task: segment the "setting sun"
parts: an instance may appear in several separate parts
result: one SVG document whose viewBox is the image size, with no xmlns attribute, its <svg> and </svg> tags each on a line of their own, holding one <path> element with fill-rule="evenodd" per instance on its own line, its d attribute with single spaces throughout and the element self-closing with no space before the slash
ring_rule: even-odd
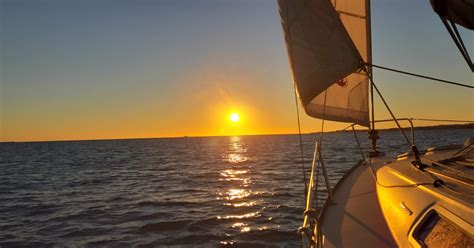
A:
<svg viewBox="0 0 474 248">
<path fill-rule="evenodd" d="M 240 115 L 236 113 L 232 113 L 230 116 L 230 120 L 233 122 L 238 122 L 240 118 L 239 116 Z"/>
</svg>

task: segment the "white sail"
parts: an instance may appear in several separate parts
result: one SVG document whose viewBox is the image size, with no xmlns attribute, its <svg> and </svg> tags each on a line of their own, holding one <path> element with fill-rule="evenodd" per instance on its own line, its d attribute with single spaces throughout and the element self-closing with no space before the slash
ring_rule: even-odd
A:
<svg viewBox="0 0 474 248">
<path fill-rule="evenodd" d="M 357 123 L 365 126 L 369 126 L 368 101 L 368 82 L 366 74 L 361 69 L 364 61 L 369 62 L 369 54 L 366 12 L 366 0 L 339 0 L 331 2 L 327 0 L 279 0 L 280 12 L 287 48 L 295 82 L 306 113 L 313 117 L 336 121 Z"/>
</svg>

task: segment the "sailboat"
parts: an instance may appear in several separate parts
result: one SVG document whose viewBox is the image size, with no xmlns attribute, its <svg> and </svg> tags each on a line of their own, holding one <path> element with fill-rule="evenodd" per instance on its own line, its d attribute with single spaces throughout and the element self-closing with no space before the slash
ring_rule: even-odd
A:
<svg viewBox="0 0 474 248">
<path fill-rule="evenodd" d="M 471 170 L 474 165 L 474 142 L 472 138 L 457 146 L 433 147 L 421 152 L 416 146 L 412 118 L 396 118 L 374 82 L 372 72 L 374 67 L 468 88 L 472 91 L 472 86 L 372 64 L 371 42 L 370 0 L 278 0 L 280 16 L 295 87 L 295 97 L 299 96 L 306 114 L 322 120 L 322 132 L 325 120 L 351 123 L 358 149 L 361 155 L 361 161 L 351 168 L 333 188 L 330 184 L 325 165 L 321 155 L 324 151 L 323 132 L 316 142 L 309 182 L 305 182 L 306 203 L 302 226 L 297 230 L 302 236 L 303 247 L 474 247 L 474 175 Z M 469 29 L 474 29 L 474 7 L 472 1 L 456 1 L 432 0 L 431 5 L 441 19 L 472 71 L 474 67 L 455 25 L 461 25 Z M 397 126 L 410 151 L 395 158 L 388 157 L 377 147 L 378 133 L 375 123 L 393 121 Z M 388 120 L 375 120 L 373 108 L 375 92 L 379 95 L 392 118 Z M 328 194 L 325 204 L 319 210 L 315 205 L 318 183 L 317 178 L 323 178 Z M 363 152 L 354 125 L 368 128 L 368 135 L 371 145 L 370 152 Z M 403 120 L 411 124 L 411 135 L 406 134 L 400 124 Z M 303 166 L 303 176 L 307 172 Z"/>
</svg>

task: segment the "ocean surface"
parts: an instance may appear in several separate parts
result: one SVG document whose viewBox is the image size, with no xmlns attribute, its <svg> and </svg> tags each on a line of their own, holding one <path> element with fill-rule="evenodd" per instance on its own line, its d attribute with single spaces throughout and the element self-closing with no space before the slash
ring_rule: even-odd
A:
<svg viewBox="0 0 474 248">
<path fill-rule="evenodd" d="M 0 143 L 0 247 L 101 247 L 160 247 L 164 246 L 187 247 L 214 247 L 225 246 L 248 247 L 298 247 L 301 241 L 295 230 L 301 225 L 304 200 L 300 147 L 297 135 L 278 135 L 274 136 L 255 136 L 91 141 L 16 143 Z M 361 159 L 352 132 L 323 134 L 323 151 L 332 185 L 350 168 Z M 455 129 L 451 130 L 420 130 L 415 133 L 419 149 L 445 144 L 459 144 L 466 138 L 474 135 L 474 129 Z M 408 150 L 398 131 L 381 131 L 381 150 L 392 156 Z M 303 145 L 306 168 L 310 169 L 314 143 L 319 135 L 303 135 Z M 358 132 L 364 147 L 368 148 L 366 132 Z M 321 191 L 320 205 L 326 191 Z"/>
</svg>

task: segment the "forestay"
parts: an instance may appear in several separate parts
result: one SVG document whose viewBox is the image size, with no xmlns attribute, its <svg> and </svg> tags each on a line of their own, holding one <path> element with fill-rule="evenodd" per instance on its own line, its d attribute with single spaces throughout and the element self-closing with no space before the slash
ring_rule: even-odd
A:
<svg viewBox="0 0 474 248">
<path fill-rule="evenodd" d="M 361 70 L 365 62 L 370 62 L 366 12 L 366 0 L 339 0 L 331 2 L 327 0 L 279 0 L 280 13 L 288 54 L 292 69 L 295 82 L 306 113 L 313 117 L 336 121 L 357 123 L 365 126 L 369 126 L 368 101 L 368 79 L 366 73 Z"/>
</svg>

